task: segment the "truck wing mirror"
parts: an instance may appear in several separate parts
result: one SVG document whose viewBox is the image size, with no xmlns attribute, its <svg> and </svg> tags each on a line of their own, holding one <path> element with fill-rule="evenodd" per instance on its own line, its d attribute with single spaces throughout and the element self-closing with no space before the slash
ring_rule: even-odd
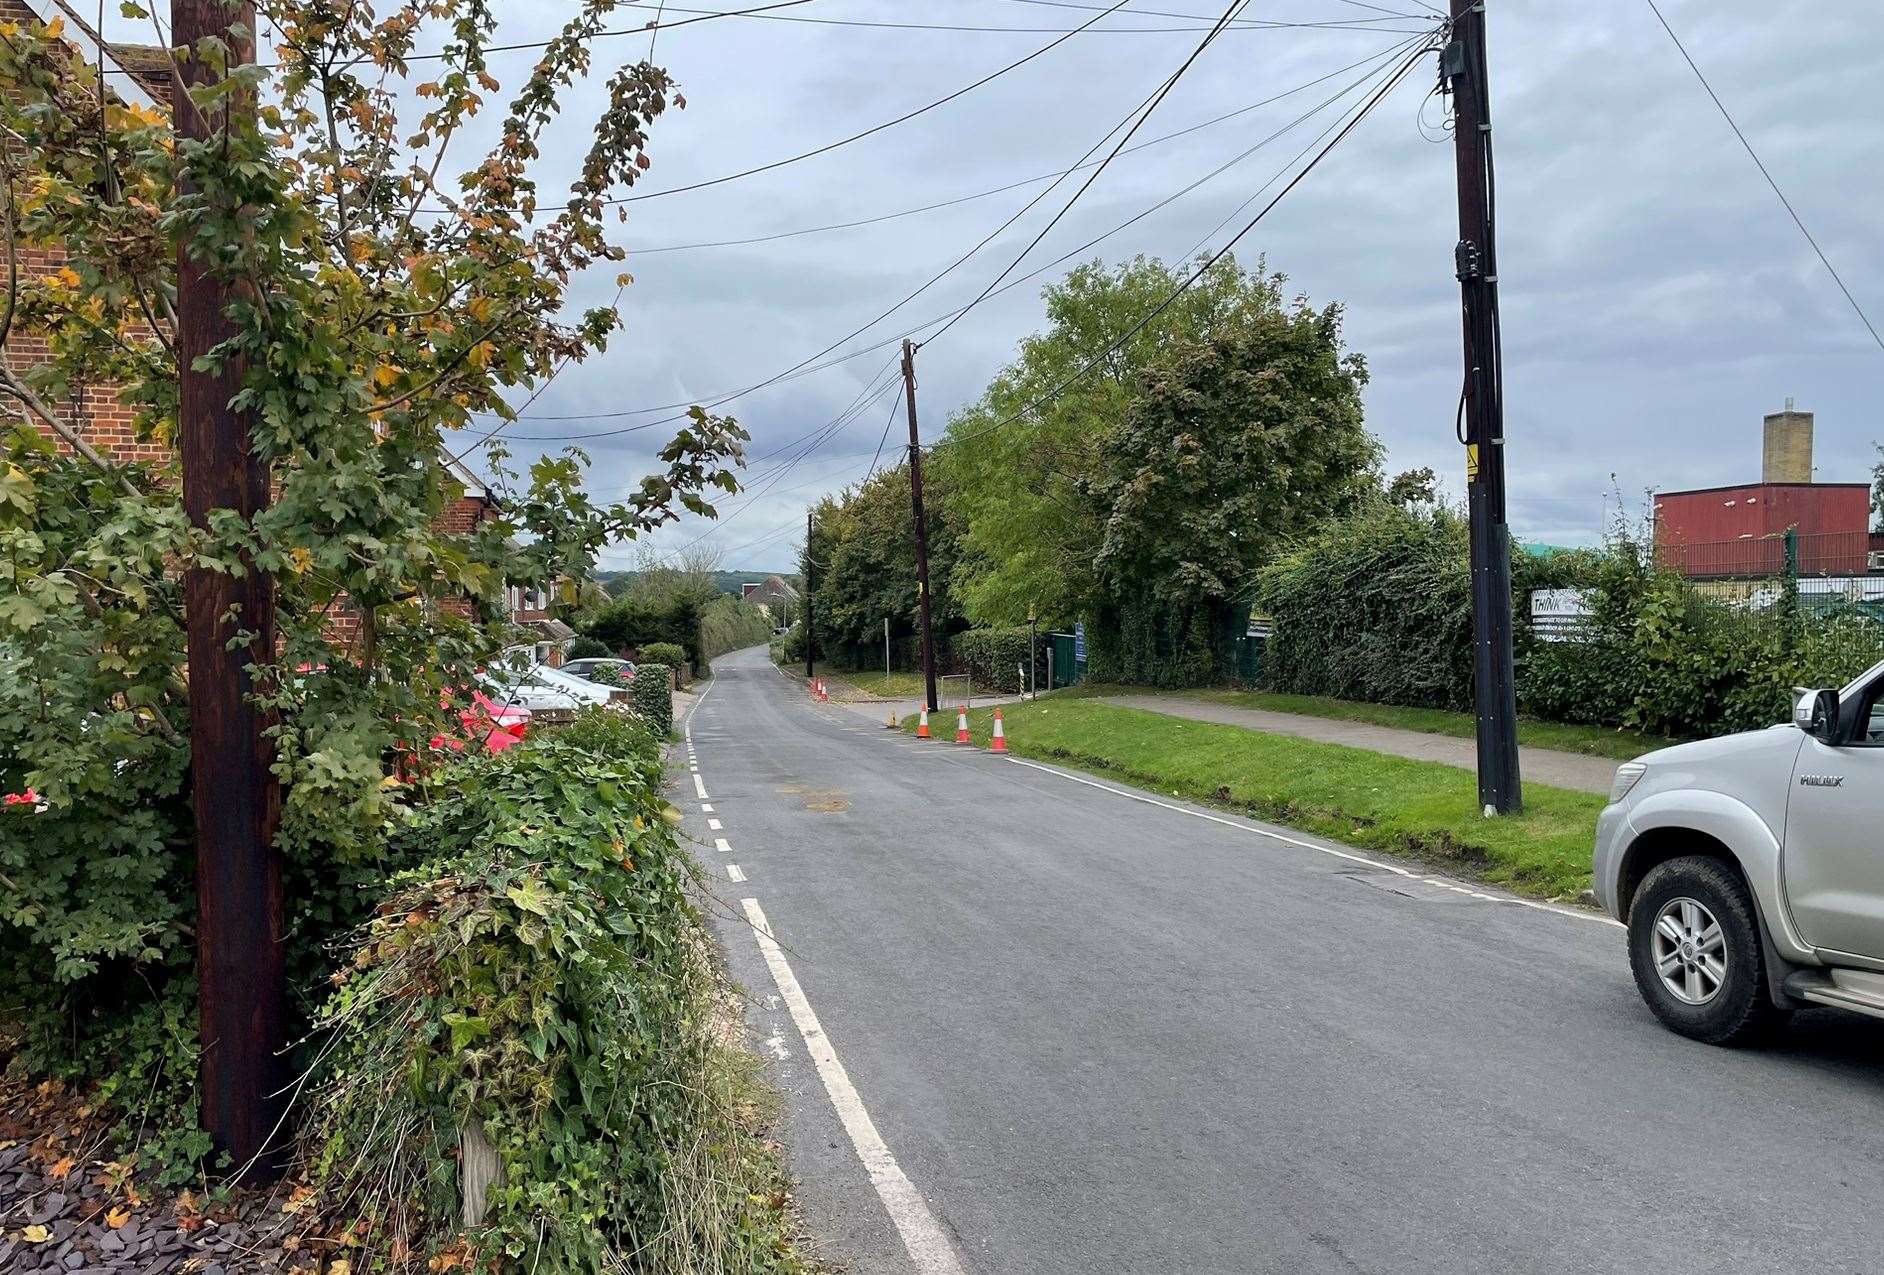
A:
<svg viewBox="0 0 1884 1275">
<path fill-rule="evenodd" d="M 1794 723 L 1804 732 L 1829 744 L 1837 743 L 1839 715 L 1839 695 L 1834 689 L 1799 689 L 1796 693 L 1794 709 Z"/>
</svg>

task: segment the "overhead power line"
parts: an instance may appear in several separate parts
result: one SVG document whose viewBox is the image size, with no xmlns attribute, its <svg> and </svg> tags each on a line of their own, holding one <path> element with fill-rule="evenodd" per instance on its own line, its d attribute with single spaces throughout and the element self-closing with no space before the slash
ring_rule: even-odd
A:
<svg viewBox="0 0 1884 1275">
<path fill-rule="evenodd" d="M 1370 69 L 1306 111 L 1213 170 L 1139 212 L 1028 273 L 1008 281 L 989 295 L 997 296 L 1029 282 L 1167 206 L 1220 175 L 1321 112 L 1372 77 L 1376 64 L 1389 60 L 1414 41 L 1406 40 L 1366 61 Z M 799 378 L 898 343 L 905 337 L 912 337 L 949 319 L 956 311 L 952 309 L 892 335 L 821 362 L 808 365 L 768 384 Z M 685 417 L 684 411 L 641 424 L 605 430 L 549 435 L 510 435 L 513 442 L 573 442 L 632 433 Z M 1235 211 L 1239 211 L 1277 181 L 1314 146 L 1314 142 L 1292 158 Z M 750 387 L 713 397 L 707 405 L 715 408 L 759 387 Z M 568 419 L 600 420 L 664 409 L 642 409 L 629 413 L 581 414 Z M 1319 141 L 1340 124 L 1339 119 L 1314 140 Z M 1185 259 L 1195 256 L 1201 245 L 1184 254 Z"/>
<path fill-rule="evenodd" d="M 1410 39 L 1241 109 L 1239 114 L 1278 102 L 1357 67 L 1370 68 L 1360 76 L 1226 163 L 1071 251 L 995 290 L 990 296 L 1000 295 L 1129 227 L 1212 179 L 1317 114 L 1347 94 L 1373 74 L 1373 68 L 1407 48 Z M 956 311 L 952 309 L 873 344 L 849 352 L 841 357 L 801 368 L 791 374 L 735 390 L 714 393 L 695 400 L 610 412 L 519 415 L 514 419 L 528 421 L 601 421 L 658 413 L 679 412 L 644 424 L 603 431 L 550 435 L 508 435 L 514 441 L 572 441 L 630 433 L 681 418 L 691 402 L 703 401 L 711 408 L 783 380 L 811 373 L 890 345 L 949 319 Z"/>
<path fill-rule="evenodd" d="M 946 333 L 985 299 L 1025 258 L 1070 211 L 1098 179 L 1186 73 L 1235 16 L 1248 6 L 1250 0 L 1232 0 L 1211 30 L 1143 108 L 1136 119 L 1112 149 L 1067 201 L 998 275 L 985 286 L 979 294 L 927 339 L 933 341 Z"/>
<path fill-rule="evenodd" d="M 1031 63 L 1101 21 L 1104 17 L 1125 7 L 1131 0 L 1118 0 L 1093 18 L 1017 59 L 974 81 L 902 114 L 841 138 L 806 151 L 728 174 L 651 192 L 613 197 L 598 202 L 615 205 L 637 202 L 713 187 L 775 170 L 825 154 L 891 129 L 956 100 Z M 564 211 L 569 205 L 540 205 L 537 212 Z M 434 214 L 450 210 L 433 207 L 423 210 Z"/>
<path fill-rule="evenodd" d="M 1159 302 L 1104 348 L 1096 353 L 1069 376 L 1015 411 L 983 428 L 947 441 L 962 443 L 990 434 L 1025 416 L 1056 397 L 1092 371 L 1152 322 L 1193 286 L 1335 149 L 1403 78 L 1424 54 L 1433 51 L 1434 45 L 1425 45 L 1408 57 L 1336 135 L 1253 217 L 1224 244 L 1209 255 L 1198 267 Z"/>
<path fill-rule="evenodd" d="M 859 337 L 915 299 L 966 262 L 1050 193 L 1055 186 L 1050 186 L 1034 196 L 966 251 L 888 307 L 829 344 L 767 380 L 718 398 L 711 406 L 719 406 L 733 399 L 805 373 L 845 344 Z M 1134 116 L 1141 124 L 1145 113 L 1159 101 L 1197 56 L 1196 51 L 1149 96 L 1135 106 L 1087 150 L 1067 173 L 1074 171 L 1120 129 L 1137 127 Z M 599 432 L 597 436 L 632 432 L 675 418 L 671 416 L 637 426 Z M 489 432 L 480 443 L 507 429 L 510 422 L 505 421 Z M 1219 27 L 1198 46 L 1199 51 L 1211 41 Z M 1232 10 L 1246 4 L 1249 0 L 1233 0 Z M 1130 1 L 1118 0 L 1115 9 Z"/>
<path fill-rule="evenodd" d="M 952 207 L 1066 176 L 1071 172 L 1098 165 L 1102 160 L 1090 160 L 1067 170 L 1045 173 L 972 193 L 871 217 L 740 238 L 632 248 L 631 255 L 637 257 L 714 248 L 745 246 L 822 233 L 859 228 Z M 1409 40 L 1401 41 L 1288 90 L 1173 131 L 1146 139 L 1118 152 L 1122 157 L 1187 136 L 1259 109 L 1369 63 L 1379 61 L 1405 46 Z M 553 419 L 557 417 L 537 416 L 532 419 Z"/>
<path fill-rule="evenodd" d="M 1648 6 L 1769 186 L 1833 280 L 1876 344 L 1884 350 L 1884 338 L 1847 285 L 1751 143 L 1669 23 L 1654 0 L 1646 0 Z"/>
<path fill-rule="evenodd" d="M 1066 27 L 1015 26 L 974 23 L 819 17 L 748 12 L 739 15 L 767 21 L 839 27 L 979 33 L 1046 34 L 1066 33 Z M 1376 24 L 1422 17 L 1383 11 L 1382 16 L 1334 21 L 1297 21 L 1262 19 L 1245 19 L 1236 24 L 1240 29 L 1255 30 L 1287 29 L 1392 30 Z M 1186 19 L 1190 25 L 1135 26 L 1129 27 L 1106 26 L 1094 28 L 1097 34 L 1158 34 L 1202 31 L 1209 27 L 1210 18 L 1128 8 L 1118 17 L 1159 16 Z M 666 6 L 666 12 L 712 15 L 715 11 Z M 648 9 L 657 7 L 651 4 L 629 4 L 622 7 Z M 1067 6 L 1090 11 L 1104 7 L 1096 5 Z"/>
</svg>

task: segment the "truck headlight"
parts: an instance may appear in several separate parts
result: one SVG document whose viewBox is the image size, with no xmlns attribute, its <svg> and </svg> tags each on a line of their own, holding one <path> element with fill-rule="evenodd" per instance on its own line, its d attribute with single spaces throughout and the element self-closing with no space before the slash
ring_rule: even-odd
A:
<svg viewBox="0 0 1884 1275">
<path fill-rule="evenodd" d="M 1624 800 L 1648 770 L 1645 764 L 1638 762 L 1625 762 L 1617 768 L 1609 795 L 1609 802 L 1613 804 Z"/>
</svg>

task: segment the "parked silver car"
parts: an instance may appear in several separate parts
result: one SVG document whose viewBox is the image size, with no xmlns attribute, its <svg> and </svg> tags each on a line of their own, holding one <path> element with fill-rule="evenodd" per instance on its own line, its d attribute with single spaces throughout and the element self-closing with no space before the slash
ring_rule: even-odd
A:
<svg viewBox="0 0 1884 1275">
<path fill-rule="evenodd" d="M 1836 1006 L 1884 1018 L 1884 712 L 1883 662 L 1840 690 L 1801 690 L 1790 724 L 1662 749 L 1618 767 L 1608 806 L 1599 817 L 1594 856 L 1594 890 L 1603 907 L 1628 926 L 1632 969 L 1643 997 L 1667 1027 L 1696 1039 L 1722 1044 L 1747 1038 L 1792 1010 L 1811 1004 Z"/>
</svg>

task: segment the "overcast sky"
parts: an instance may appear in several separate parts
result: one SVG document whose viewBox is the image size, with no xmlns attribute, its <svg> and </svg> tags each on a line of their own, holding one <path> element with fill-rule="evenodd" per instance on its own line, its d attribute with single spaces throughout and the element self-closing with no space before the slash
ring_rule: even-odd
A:
<svg viewBox="0 0 1884 1275">
<path fill-rule="evenodd" d="M 1489 0 L 1489 43 L 1497 151 L 1512 525 L 1522 539 L 1584 544 L 1598 537 L 1617 488 L 1638 508 L 1642 491 L 1758 479 L 1760 418 L 1790 397 L 1817 414 L 1818 479 L 1865 481 L 1883 426 L 1884 358 L 1642 0 Z M 618 412 L 734 390 L 786 370 L 868 320 L 973 246 L 1045 183 L 875 225 L 748 245 L 656 253 L 654 249 L 874 217 L 1054 172 L 1071 164 L 1186 58 L 1201 36 L 1195 20 L 1122 14 L 1070 39 L 1026 66 L 921 117 L 807 162 L 713 188 L 636 202 L 622 233 L 636 281 L 623 302 L 627 328 L 604 357 L 567 369 L 531 407 L 533 417 Z M 1366 415 L 1394 470 L 1430 464 L 1459 492 L 1462 457 L 1452 435 L 1460 372 L 1453 157 L 1440 123 L 1430 58 L 1244 240 L 1239 257 L 1263 255 L 1315 302 L 1345 302 L 1348 341 L 1371 365 Z M 660 32 L 656 52 L 688 99 L 654 127 L 645 194 L 807 151 L 922 105 L 1013 61 L 1095 14 L 1032 0 L 815 0 L 782 12 L 806 18 L 1024 28 L 1016 31 L 917 30 L 727 17 Z M 1735 0 L 1661 0 L 1664 11 L 1874 322 L 1884 323 L 1884 24 L 1875 5 Z M 1246 28 L 1226 33 L 1205 52 L 1134 140 L 1154 138 L 1275 95 L 1387 50 L 1406 36 L 1371 30 Z M 1150 207 L 1290 122 L 1369 69 L 1363 67 L 1233 119 L 1119 158 L 1020 269 L 1030 270 Z M 792 568 L 807 502 L 863 475 L 892 407 L 884 396 L 756 499 L 730 498 L 707 542 L 726 546 L 728 568 Z M 1039 279 L 986 302 L 919 356 L 924 437 L 933 438 L 1041 322 Z M 1182 257 L 1335 118 L 1338 103 L 1085 255 Z M 762 456 L 838 417 L 884 366 L 887 349 L 728 403 Z M 967 301 L 1004 267 L 1074 188 L 1070 180 L 953 274 L 846 349 L 883 339 Z M 611 495 L 649 470 L 665 426 L 588 441 L 596 490 Z M 1244 17 L 1419 30 L 1356 0 L 1255 0 Z M 568 145 L 546 147 L 544 198 L 563 187 L 600 97 L 601 76 L 566 98 Z M 501 39 L 550 35 L 571 6 L 551 0 L 509 0 Z M 616 430 L 648 417 L 518 422 L 514 435 Z M 600 41 L 599 71 L 647 53 L 644 34 Z M 1132 0 L 1129 9 L 1215 17 L 1219 0 Z M 578 287 L 578 303 L 601 304 L 614 290 L 611 266 Z M 709 530 L 691 517 L 651 541 L 669 551 Z M 527 51 L 493 63 L 508 90 L 528 68 Z M 1382 7 L 1421 13 L 1416 0 L 1377 0 Z M 519 457 L 562 443 L 515 443 Z M 623 27 L 652 15 L 623 9 Z"/>
</svg>

